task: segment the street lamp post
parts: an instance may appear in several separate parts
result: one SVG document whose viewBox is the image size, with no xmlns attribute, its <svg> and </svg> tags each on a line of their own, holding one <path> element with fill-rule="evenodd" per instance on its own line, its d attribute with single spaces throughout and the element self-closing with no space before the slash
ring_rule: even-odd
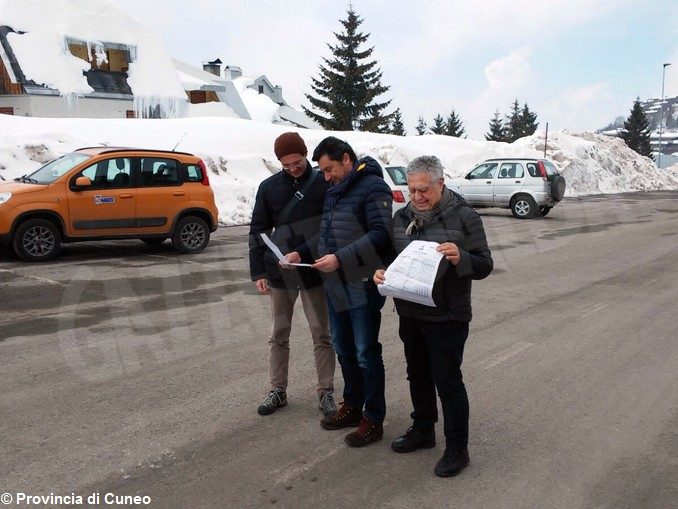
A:
<svg viewBox="0 0 678 509">
<path fill-rule="evenodd" d="M 664 94 L 665 74 L 666 67 L 670 66 L 672 63 L 664 63 L 663 66 L 662 91 L 661 95 L 660 108 L 659 131 L 658 157 L 658 169 L 661 170 L 661 149 L 662 133 L 663 111 Z"/>
</svg>

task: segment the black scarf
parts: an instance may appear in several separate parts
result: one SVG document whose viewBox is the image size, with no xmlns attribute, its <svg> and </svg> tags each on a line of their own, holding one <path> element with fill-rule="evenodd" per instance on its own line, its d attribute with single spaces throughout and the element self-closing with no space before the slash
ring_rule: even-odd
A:
<svg viewBox="0 0 678 509">
<path fill-rule="evenodd" d="M 432 221 L 434 215 L 448 207 L 453 197 L 453 192 L 446 187 L 443 187 L 442 195 L 439 201 L 434 206 L 427 210 L 423 211 L 417 210 L 410 202 L 410 208 L 414 216 L 413 220 L 411 221 L 406 230 L 406 235 L 412 235 L 415 230 L 419 230 Z"/>
</svg>

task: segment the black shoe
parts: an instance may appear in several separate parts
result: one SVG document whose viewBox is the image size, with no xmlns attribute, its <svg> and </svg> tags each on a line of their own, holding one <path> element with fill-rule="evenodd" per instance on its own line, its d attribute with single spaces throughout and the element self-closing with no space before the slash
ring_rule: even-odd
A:
<svg viewBox="0 0 678 509">
<path fill-rule="evenodd" d="M 438 462 L 435 468 L 435 475 L 442 477 L 449 477 L 458 475 L 462 470 L 468 466 L 470 461 L 468 451 L 466 448 L 462 449 L 456 449 L 446 448 L 442 457 Z"/>
<path fill-rule="evenodd" d="M 268 415 L 273 413 L 279 408 L 281 408 L 287 405 L 287 398 L 286 393 L 283 389 L 277 388 L 277 389 L 270 391 L 264 402 L 258 407 L 257 411 L 259 415 Z"/>
<path fill-rule="evenodd" d="M 407 453 L 412 452 L 418 449 L 432 448 L 436 446 L 435 437 L 435 432 L 433 429 L 425 431 L 414 429 L 414 427 L 410 427 L 405 434 L 399 437 L 392 442 L 391 445 L 392 450 L 398 453 Z"/>
</svg>

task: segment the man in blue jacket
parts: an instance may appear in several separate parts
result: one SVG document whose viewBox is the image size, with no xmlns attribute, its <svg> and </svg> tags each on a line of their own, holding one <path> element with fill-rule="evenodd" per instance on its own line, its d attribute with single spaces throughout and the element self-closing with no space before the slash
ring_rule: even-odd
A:
<svg viewBox="0 0 678 509">
<path fill-rule="evenodd" d="M 383 300 L 371 278 L 374 271 L 387 263 L 392 255 L 392 193 L 384 180 L 381 167 L 374 159 L 367 157 L 358 160 L 352 148 L 346 142 L 330 136 L 322 141 L 314 151 L 312 159 L 317 162 L 326 180 L 332 184 L 325 198 L 317 248 L 320 257 L 312 266 L 323 273 L 327 298 L 333 344 L 342 370 L 344 381 L 343 401 L 335 415 L 321 419 L 321 427 L 332 430 L 358 426 L 357 430 L 345 436 L 345 440 L 350 447 L 365 446 L 382 438 L 385 413 L 385 377 L 381 345 L 378 340 Z M 287 257 L 291 262 L 304 258 L 296 252 Z"/>
</svg>

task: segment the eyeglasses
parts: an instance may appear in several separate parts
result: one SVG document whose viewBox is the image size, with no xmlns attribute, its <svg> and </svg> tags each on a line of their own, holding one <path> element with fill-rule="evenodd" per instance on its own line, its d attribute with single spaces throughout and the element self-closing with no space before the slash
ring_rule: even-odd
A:
<svg viewBox="0 0 678 509">
<path fill-rule="evenodd" d="M 295 162 L 288 164 L 284 164 L 283 163 L 282 168 L 286 170 L 290 170 L 294 168 L 299 168 L 304 164 L 305 160 L 303 158 Z"/>
</svg>

